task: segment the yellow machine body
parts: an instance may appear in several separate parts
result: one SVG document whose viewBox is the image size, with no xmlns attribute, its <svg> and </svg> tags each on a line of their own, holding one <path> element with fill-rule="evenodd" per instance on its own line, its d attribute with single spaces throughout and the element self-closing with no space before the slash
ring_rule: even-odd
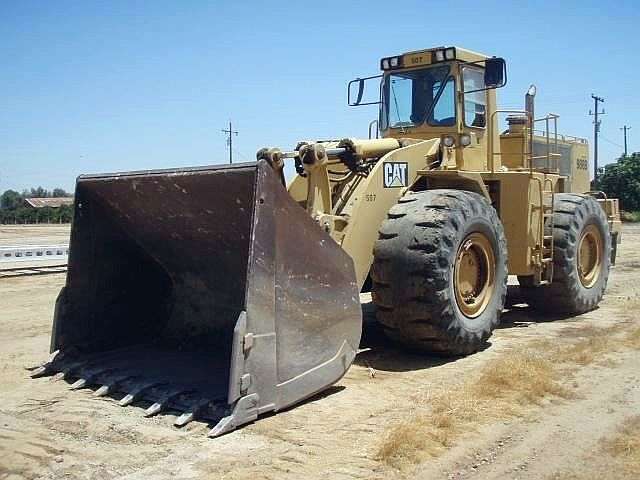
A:
<svg viewBox="0 0 640 480">
<path fill-rule="evenodd" d="M 57 300 L 51 343 L 52 359 L 33 373 L 35 377 L 57 373 L 74 380 L 73 388 L 95 385 L 97 396 L 123 392 L 122 406 L 139 400 L 151 403 L 146 416 L 168 410 L 181 412 L 175 424 L 181 426 L 199 417 L 214 422 L 213 437 L 311 396 L 340 379 L 356 356 L 363 321 L 358 293 L 376 276 L 378 289 L 374 296 L 388 331 L 415 347 L 415 331 L 440 353 L 463 354 L 480 349 L 498 323 L 504 302 L 507 274 L 518 275 L 524 284 L 536 287 L 554 282 L 553 212 L 556 195 L 589 191 L 588 148 L 585 140 L 557 134 L 557 115 L 534 116 L 532 91 L 523 110 L 499 110 L 495 90 L 506 83 L 505 60 L 454 47 L 437 47 L 381 59 L 380 89 L 378 126 L 367 139 L 343 138 L 301 142 L 290 151 L 264 147 L 251 164 L 79 176 L 66 284 Z M 601 265 L 609 245 L 590 229 L 581 241 L 584 282 Z M 599 201 L 615 241 L 620 241 L 618 201 L 598 195 Z M 283 165 L 293 159 L 298 174 L 286 185 Z M 385 245 L 396 240 L 406 242 L 401 253 L 390 255 Z M 358 88 L 356 105 L 362 104 L 364 78 L 349 83 Z M 415 330 L 401 330 L 411 306 Z M 499 115 L 510 115 L 509 128 L 500 134 Z M 470 233 L 456 228 L 473 216 Z M 395 225 L 400 218 L 408 219 L 399 230 Z M 391 277 L 403 285 L 394 290 Z"/>
</svg>

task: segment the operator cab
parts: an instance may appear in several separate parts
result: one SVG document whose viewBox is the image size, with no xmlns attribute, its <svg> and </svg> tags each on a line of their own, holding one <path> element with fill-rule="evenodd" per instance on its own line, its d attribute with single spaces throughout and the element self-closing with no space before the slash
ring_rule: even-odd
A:
<svg viewBox="0 0 640 480">
<path fill-rule="evenodd" d="M 349 85 L 349 106 L 379 104 L 378 128 L 382 137 L 428 139 L 442 137 L 446 145 L 449 141 L 462 146 L 472 138 L 484 136 L 490 112 L 495 110 L 495 93 L 491 90 L 503 86 L 506 82 L 506 67 L 503 59 L 491 57 L 456 47 L 440 47 L 431 49 L 405 53 L 401 55 L 383 58 L 380 63 L 382 75 L 353 80 Z M 379 101 L 363 101 L 365 81 L 380 78 Z"/>
</svg>

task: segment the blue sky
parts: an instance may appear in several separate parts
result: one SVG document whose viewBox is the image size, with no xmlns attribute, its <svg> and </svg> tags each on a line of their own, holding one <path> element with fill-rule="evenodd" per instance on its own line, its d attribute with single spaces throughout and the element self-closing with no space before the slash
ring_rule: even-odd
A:
<svg viewBox="0 0 640 480">
<path fill-rule="evenodd" d="M 0 1 L 0 92 L 0 191 L 35 186 L 73 188 L 75 176 L 83 173 L 223 163 L 227 160 L 225 137 L 220 131 L 231 118 L 240 133 L 235 139 L 235 159 L 250 161 L 261 146 L 291 148 L 301 139 L 367 136 L 367 123 L 377 115 L 376 107 L 346 107 L 346 83 L 354 77 L 377 74 L 379 57 L 441 45 L 456 45 L 507 59 L 510 83 L 498 92 L 500 106 L 521 108 L 525 91 L 531 82 L 538 86 L 536 113 L 552 112 L 561 115 L 559 131 L 592 139 L 591 92 L 605 98 L 600 159 L 608 162 L 622 153 L 622 125 L 631 125 L 629 150 L 640 150 L 639 53 L 640 8 L 636 2 L 501 2 L 486 1 L 464 2 L 307 2 L 127 1 Z"/>
</svg>

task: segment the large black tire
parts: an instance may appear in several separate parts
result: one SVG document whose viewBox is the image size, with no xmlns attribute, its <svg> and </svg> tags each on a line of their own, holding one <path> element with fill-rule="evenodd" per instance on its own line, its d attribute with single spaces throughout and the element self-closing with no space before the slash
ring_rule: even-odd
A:
<svg viewBox="0 0 640 480">
<path fill-rule="evenodd" d="M 603 297 L 607 284 L 611 263 L 611 237 L 605 213 L 595 198 L 585 195 L 563 193 L 555 195 L 553 221 L 553 232 L 547 227 L 546 234 L 553 234 L 554 248 L 553 252 L 554 266 L 552 283 L 536 287 L 533 283 L 531 277 L 518 277 L 521 292 L 529 305 L 543 312 L 574 315 L 586 312 L 595 308 Z M 581 240 L 586 236 L 586 241 L 597 235 L 601 244 L 599 266 L 588 270 L 597 276 L 591 279 L 581 278 L 579 271 L 579 259 Z M 586 276 L 582 267 L 582 277 Z"/>
<path fill-rule="evenodd" d="M 412 349 L 446 355 L 464 355 L 482 349 L 498 322 L 505 301 L 507 277 L 507 249 L 503 228 L 496 212 L 485 198 L 475 193 L 453 190 L 432 190 L 408 194 L 389 210 L 387 219 L 382 223 L 374 251 L 374 260 L 371 272 L 372 280 L 372 299 L 377 308 L 377 318 L 390 338 Z M 484 307 L 471 317 L 464 314 L 459 306 L 455 288 L 456 260 L 470 248 L 472 235 L 483 237 L 492 250 L 493 262 L 486 261 L 486 265 L 493 264 L 493 280 L 490 293 L 482 297 Z"/>
</svg>

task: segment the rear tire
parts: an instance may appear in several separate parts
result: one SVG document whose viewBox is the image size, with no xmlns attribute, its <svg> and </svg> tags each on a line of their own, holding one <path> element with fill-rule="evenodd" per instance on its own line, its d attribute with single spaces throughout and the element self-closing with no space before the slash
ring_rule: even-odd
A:
<svg viewBox="0 0 640 480">
<path fill-rule="evenodd" d="M 562 193 L 555 196 L 553 239 L 554 243 L 554 271 L 552 284 L 534 287 L 531 277 L 518 277 L 521 292 L 529 305 L 544 312 L 577 315 L 594 309 L 602 299 L 607 285 L 611 262 L 611 237 L 606 216 L 596 199 L 585 195 Z"/>
<path fill-rule="evenodd" d="M 507 277 L 507 247 L 502 225 L 495 211 L 485 198 L 475 193 L 455 190 L 433 190 L 415 193 L 411 192 L 390 209 L 387 220 L 382 223 L 374 251 L 374 260 L 371 272 L 372 280 L 372 299 L 377 308 L 377 318 L 390 338 L 412 349 L 450 355 L 469 354 L 482 348 L 498 323 L 505 301 Z"/>
</svg>

